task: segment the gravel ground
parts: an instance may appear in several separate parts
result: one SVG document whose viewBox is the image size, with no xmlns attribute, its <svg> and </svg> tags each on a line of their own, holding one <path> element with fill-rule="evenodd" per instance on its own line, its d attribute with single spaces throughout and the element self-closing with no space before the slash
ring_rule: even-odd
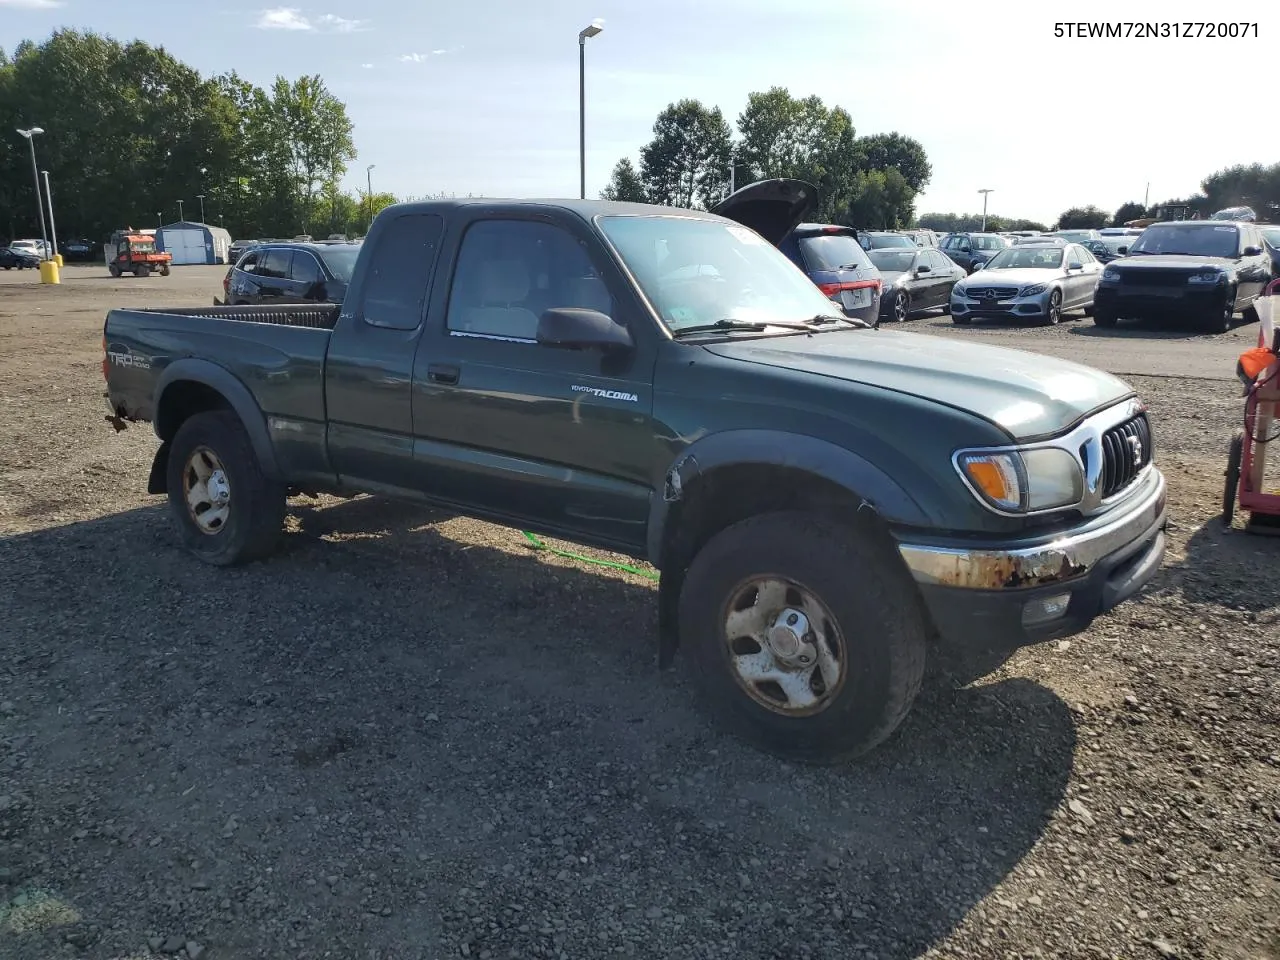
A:
<svg viewBox="0 0 1280 960">
<path fill-rule="evenodd" d="M 530 551 L 515 530 L 369 500 L 298 502 L 281 556 L 239 571 L 212 571 L 183 555 L 161 505 L 143 493 L 154 440 L 146 427 L 115 435 L 102 418 L 99 330 L 111 304 L 208 303 L 222 271 L 186 269 L 167 279 L 109 281 L 69 267 L 61 288 L 0 284 L 0 958 L 499 958 L 602 958 L 1215 957 L 1280 958 L 1279 543 L 1217 526 L 1225 443 L 1241 409 L 1234 383 L 1178 378 L 1213 338 L 1178 338 L 1183 354 L 1160 376 L 1131 378 L 1150 401 L 1175 520 L 1167 566 L 1147 592 L 1080 636 L 1023 651 L 998 670 L 964 687 L 937 677 L 897 736 L 863 763 L 836 769 L 793 768 L 750 750 L 707 724 L 681 672 L 654 670 L 654 585 L 642 577 Z M 1068 344 L 1084 337 L 1064 331 L 974 331 L 1001 340 Z M 928 319 L 919 329 L 959 335 Z"/>
</svg>

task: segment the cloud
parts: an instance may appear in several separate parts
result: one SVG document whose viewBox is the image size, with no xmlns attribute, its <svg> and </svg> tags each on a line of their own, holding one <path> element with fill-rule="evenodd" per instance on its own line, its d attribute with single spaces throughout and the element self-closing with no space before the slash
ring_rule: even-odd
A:
<svg viewBox="0 0 1280 960">
<path fill-rule="evenodd" d="M 369 29 L 367 21 L 346 18 L 332 14 L 323 14 L 313 19 L 306 16 L 299 7 L 279 7 L 262 10 L 256 24 L 257 28 L 266 30 L 317 31 L 332 33 L 351 33 Z M 34 0 L 34 2 L 45 2 L 45 0 Z M 7 0 L 0 0 L 1 4 Z"/>
<path fill-rule="evenodd" d="M 360 32 L 369 29 L 366 21 L 346 18 L 331 14 L 325 14 L 318 18 L 317 23 L 321 28 L 340 33 Z"/>
<path fill-rule="evenodd" d="M 363 63 L 360 65 L 362 69 L 369 70 L 374 69 L 374 64 L 370 63 Z"/>
<path fill-rule="evenodd" d="M 430 56 L 418 53 L 411 53 L 409 54 L 401 55 L 399 58 L 400 62 L 411 63 L 424 63 L 428 58 Z"/>
<path fill-rule="evenodd" d="M 0 0 L 0 8 L 6 7 L 13 8 L 38 10 L 45 9 L 51 9 L 63 6 L 62 0 Z"/>
</svg>

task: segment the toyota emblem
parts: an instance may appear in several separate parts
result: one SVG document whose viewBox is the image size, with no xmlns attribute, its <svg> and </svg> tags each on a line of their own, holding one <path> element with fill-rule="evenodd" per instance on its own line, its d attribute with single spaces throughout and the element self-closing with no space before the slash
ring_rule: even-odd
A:
<svg viewBox="0 0 1280 960">
<path fill-rule="evenodd" d="M 1132 452 L 1132 460 L 1134 468 L 1141 467 L 1143 459 L 1143 445 L 1139 437 L 1132 435 L 1128 435 L 1127 440 Z"/>
</svg>

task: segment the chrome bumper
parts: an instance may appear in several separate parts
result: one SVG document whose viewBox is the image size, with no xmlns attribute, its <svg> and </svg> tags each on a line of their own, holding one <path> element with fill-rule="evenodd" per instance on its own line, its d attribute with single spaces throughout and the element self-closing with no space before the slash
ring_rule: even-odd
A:
<svg viewBox="0 0 1280 960">
<path fill-rule="evenodd" d="M 1119 508 L 1123 512 L 1110 522 L 1084 532 L 1067 534 L 1056 540 L 1035 546 L 1005 549 L 970 549 L 899 543 L 899 552 L 916 581 L 922 584 L 986 590 L 1011 590 L 1073 581 L 1090 573 L 1099 563 L 1163 525 L 1166 503 L 1166 482 L 1159 469 L 1151 467 L 1155 482 L 1132 503 Z"/>
</svg>

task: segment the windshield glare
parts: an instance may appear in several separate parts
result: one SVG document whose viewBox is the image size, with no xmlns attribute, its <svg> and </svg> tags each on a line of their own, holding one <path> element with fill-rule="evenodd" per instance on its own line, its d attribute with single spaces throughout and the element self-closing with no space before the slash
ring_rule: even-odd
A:
<svg viewBox="0 0 1280 960">
<path fill-rule="evenodd" d="M 798 242 L 806 263 L 813 270 L 835 271 L 843 268 L 856 269 L 868 266 L 870 262 L 853 235 L 845 234 L 828 234 L 815 236 L 801 237 Z"/>
<path fill-rule="evenodd" d="M 345 283 L 350 281 L 359 252 L 358 248 L 350 249 L 335 249 L 327 250 L 322 253 L 322 258 L 329 269 L 336 279 Z"/>
<path fill-rule="evenodd" d="M 1130 248 L 1130 254 L 1179 254 L 1197 256 L 1236 258 L 1239 244 L 1238 227 L 1204 223 L 1192 225 L 1149 226 Z"/>
<path fill-rule="evenodd" d="M 914 251 L 900 250 L 879 250 L 870 252 L 869 257 L 872 263 L 881 271 L 894 272 L 904 272 L 908 270 L 915 257 Z"/>
<path fill-rule="evenodd" d="M 1001 250 L 1006 249 L 1008 245 L 1003 238 L 996 236 L 983 236 L 979 235 L 972 238 L 972 245 L 974 249 L 985 250 Z"/>
<path fill-rule="evenodd" d="M 986 270 L 1005 269 L 1055 269 L 1061 267 L 1065 248 L 1055 246 L 1039 248 L 1019 247 L 1010 248 L 999 253 L 987 262 Z"/>
<path fill-rule="evenodd" d="M 673 333 L 685 328 L 727 320 L 758 323 L 803 321 L 818 315 L 841 317 L 845 314 L 814 285 L 788 258 L 752 230 L 732 224 L 686 217 L 610 215 L 598 218 L 599 228 L 610 241 L 669 330 Z"/>
<path fill-rule="evenodd" d="M 869 237 L 870 244 L 872 249 L 892 248 L 915 248 L 916 244 L 912 238 L 901 235 L 873 235 Z"/>
</svg>

